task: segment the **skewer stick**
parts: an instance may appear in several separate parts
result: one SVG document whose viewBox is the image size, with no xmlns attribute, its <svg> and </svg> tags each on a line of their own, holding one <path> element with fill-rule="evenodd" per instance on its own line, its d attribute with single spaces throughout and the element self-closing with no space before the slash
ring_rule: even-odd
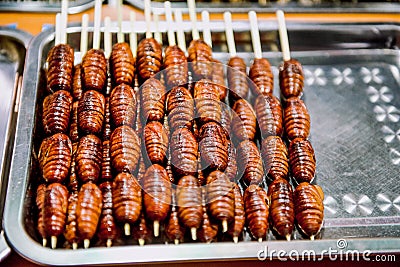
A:
<svg viewBox="0 0 400 267">
<path fill-rule="evenodd" d="M 310 238 L 311 241 L 314 241 L 314 235 L 311 235 Z"/>
<path fill-rule="evenodd" d="M 287 234 L 286 236 L 286 240 L 289 241 L 291 240 L 291 238 L 290 234 Z"/>
<path fill-rule="evenodd" d="M 200 14 L 202 15 L 203 31 L 203 38 L 206 43 L 211 47 L 212 47 L 212 40 L 210 28 L 210 23 L 209 12 L 205 10 Z"/>
<path fill-rule="evenodd" d="M 45 247 L 47 246 L 47 240 L 48 239 L 44 238 L 42 240 L 42 246 Z"/>
<path fill-rule="evenodd" d="M 175 245 L 179 245 L 179 239 L 175 239 L 174 242 Z"/>
<path fill-rule="evenodd" d="M 145 244 L 145 240 L 143 238 L 139 238 L 138 241 L 138 242 L 140 246 L 144 246 Z"/>
<path fill-rule="evenodd" d="M 159 220 L 158 222 L 157 220 L 153 222 L 153 224 L 154 236 L 157 237 L 159 236 Z"/>
<path fill-rule="evenodd" d="M 284 61 L 286 61 L 290 60 L 291 56 L 290 55 L 290 50 L 288 38 L 287 30 L 284 13 L 282 10 L 277 10 L 279 11 L 276 11 L 277 20 L 278 20 L 279 31 L 280 41 L 283 58 Z"/>
<path fill-rule="evenodd" d="M 228 223 L 226 219 L 222 221 L 222 232 L 224 233 L 228 231 Z"/>
<path fill-rule="evenodd" d="M 193 40 L 197 40 L 200 39 L 199 33 L 197 27 L 197 18 L 196 11 L 195 0 L 188 0 L 187 2 L 188 4 L 189 14 L 192 25 L 192 38 Z"/>
<path fill-rule="evenodd" d="M 111 239 L 107 239 L 106 244 L 106 245 L 108 248 L 112 246 L 112 240 Z"/>
<path fill-rule="evenodd" d="M 230 57 L 235 57 L 236 55 L 236 48 L 235 43 L 233 30 L 232 25 L 232 17 L 230 12 L 226 12 L 224 13 L 225 29 L 226 38 L 227 40 L 228 50 L 230 54 Z"/>
<path fill-rule="evenodd" d="M 130 230 L 130 226 L 129 223 L 125 223 L 124 228 L 124 232 L 126 236 L 129 236 L 131 232 Z"/>
<path fill-rule="evenodd" d="M 108 59 L 111 53 L 112 47 L 111 48 L 112 44 L 111 29 L 111 19 L 108 15 L 106 18 L 105 16 L 104 23 L 105 28 L 104 31 L 104 53 L 106 58 Z"/>
<path fill-rule="evenodd" d="M 132 54 L 136 56 L 137 48 L 137 35 L 135 31 L 134 30 L 134 25 L 136 20 L 136 16 L 134 12 L 132 10 L 130 13 L 130 32 L 129 36 L 130 42 L 130 46 L 132 53 Z"/>
<path fill-rule="evenodd" d="M 186 48 L 186 43 L 185 34 L 182 28 L 182 27 L 179 26 L 182 25 L 183 21 L 182 16 L 182 11 L 179 9 L 175 9 L 175 19 L 177 27 L 176 33 L 177 31 L 177 37 L 178 45 L 182 51 L 186 53 L 187 49 Z"/>
<path fill-rule="evenodd" d="M 85 249 L 89 248 L 90 244 L 90 240 L 88 239 L 84 239 L 84 247 Z"/>
<path fill-rule="evenodd" d="M 123 43 L 124 41 L 124 34 L 122 32 L 122 4 L 123 6 L 122 0 L 118 0 L 117 5 L 118 21 L 118 25 L 117 42 L 119 43 Z"/>
<path fill-rule="evenodd" d="M 81 59 L 86 54 L 88 46 L 88 30 L 89 18 L 88 14 L 83 14 L 82 19 L 81 32 L 80 49 L 81 55 Z"/>
<path fill-rule="evenodd" d="M 256 13 L 254 11 L 250 11 L 248 14 L 249 16 L 251 31 L 251 35 L 254 53 L 254 57 L 257 59 L 263 58 L 262 57 L 262 52 L 258 26 L 257 17 Z"/>
<path fill-rule="evenodd" d="M 55 236 L 51 236 L 51 248 L 54 249 L 57 247 L 57 237 Z"/>
<path fill-rule="evenodd" d="M 152 38 L 151 27 L 151 1 L 149 0 L 145 0 L 144 3 L 145 5 L 144 10 L 145 14 L 146 28 L 146 38 Z"/>
<path fill-rule="evenodd" d="M 260 243 L 264 240 L 261 238 L 262 237 L 258 238 L 258 242 Z"/>
<path fill-rule="evenodd" d="M 239 239 L 239 237 L 238 236 L 234 236 L 233 239 L 233 240 L 235 244 L 238 243 Z"/>
<path fill-rule="evenodd" d="M 158 43 L 162 45 L 163 41 L 162 43 L 162 35 L 160 31 L 159 30 L 159 15 L 154 13 L 153 15 L 153 19 L 155 24 L 155 28 L 154 37 Z"/>
<path fill-rule="evenodd" d="M 173 29 L 173 20 L 172 16 L 171 3 L 168 1 L 167 0 L 164 4 L 166 20 L 167 20 L 167 30 L 168 40 L 169 46 L 173 46 L 176 45 L 175 36 Z"/>
<path fill-rule="evenodd" d="M 197 238 L 197 230 L 194 226 L 193 228 L 192 226 L 191 231 L 192 240 L 196 240 Z"/>
<path fill-rule="evenodd" d="M 62 0 L 61 7 L 61 19 L 60 38 L 60 43 L 62 44 L 66 44 L 67 42 L 67 35 L 66 31 L 68 18 L 68 0 Z"/>
<path fill-rule="evenodd" d="M 102 0 L 96 0 L 95 4 L 94 17 L 94 24 L 93 43 L 93 49 L 99 49 L 100 47 L 100 28 L 101 20 L 102 4 Z"/>
<path fill-rule="evenodd" d="M 59 13 L 56 14 L 55 23 L 55 46 L 59 44 L 60 44 L 61 32 L 60 34 L 61 22 L 62 24 L 61 19 L 61 14 Z"/>
<path fill-rule="evenodd" d="M 73 242 L 72 245 L 72 249 L 75 250 L 78 248 L 78 244 L 75 242 Z"/>
</svg>

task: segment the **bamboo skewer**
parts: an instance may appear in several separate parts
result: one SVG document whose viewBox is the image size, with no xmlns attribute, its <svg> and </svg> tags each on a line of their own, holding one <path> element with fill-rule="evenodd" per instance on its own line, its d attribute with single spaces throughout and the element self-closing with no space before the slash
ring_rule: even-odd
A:
<svg viewBox="0 0 400 267">
<path fill-rule="evenodd" d="M 185 52 L 185 55 L 187 52 L 186 43 L 185 34 L 181 26 L 183 21 L 182 16 L 182 11 L 179 9 L 175 9 L 175 19 L 177 27 L 176 26 L 177 37 L 177 41 L 178 45 L 181 49 L 181 50 Z"/>
<path fill-rule="evenodd" d="M 164 4 L 166 20 L 167 22 L 167 30 L 168 42 L 169 46 L 174 46 L 176 45 L 175 36 L 173 29 L 174 28 L 172 15 L 171 4 L 168 0 Z"/>
<path fill-rule="evenodd" d="M 288 37 L 287 30 L 284 13 L 282 10 L 278 10 L 276 13 L 277 18 L 278 22 L 279 31 L 280 41 L 283 59 L 284 61 L 288 61 L 291 59 L 289 43 Z"/>
<path fill-rule="evenodd" d="M 137 51 L 137 34 L 134 29 L 135 25 L 136 17 L 135 13 L 132 10 L 130 13 L 130 30 L 129 37 L 130 47 L 133 55 L 136 55 Z"/>
<path fill-rule="evenodd" d="M 230 56 L 231 57 L 235 57 L 237 53 L 236 52 L 236 48 L 235 44 L 234 35 L 232 27 L 232 17 L 230 12 L 226 12 L 224 13 L 225 31 L 227 41 L 228 49 Z"/>
<path fill-rule="evenodd" d="M 123 18 L 122 11 L 122 4 L 123 6 L 122 0 L 118 0 L 117 3 L 118 22 L 118 26 L 117 41 L 119 43 L 123 43 L 124 41 L 124 35 L 122 31 L 122 16 Z"/>
<path fill-rule="evenodd" d="M 258 24 L 257 20 L 257 16 L 255 12 L 254 11 L 250 11 L 248 14 L 249 16 L 251 31 L 251 37 L 253 46 L 254 56 L 257 59 L 261 59 L 262 57 L 262 52 L 260 38 Z"/>
<path fill-rule="evenodd" d="M 190 19 L 192 26 L 192 38 L 193 40 L 197 40 L 200 39 L 199 32 L 197 28 L 197 18 L 196 11 L 195 0 L 189 0 L 187 1 L 188 5 Z"/>
<path fill-rule="evenodd" d="M 104 20 L 104 53 L 107 60 L 110 56 L 112 48 L 112 44 L 111 27 L 111 20 L 109 16 L 106 16 Z"/>
<path fill-rule="evenodd" d="M 163 43 L 162 37 L 162 33 L 159 30 L 159 15 L 155 13 L 153 15 L 153 19 L 155 26 L 155 28 L 154 37 L 157 42 L 162 45 Z"/>
<path fill-rule="evenodd" d="M 203 38 L 206 43 L 211 47 L 212 47 L 212 40 L 210 28 L 210 23 L 209 12 L 205 10 L 200 14 L 202 15 L 203 33 Z"/>
</svg>

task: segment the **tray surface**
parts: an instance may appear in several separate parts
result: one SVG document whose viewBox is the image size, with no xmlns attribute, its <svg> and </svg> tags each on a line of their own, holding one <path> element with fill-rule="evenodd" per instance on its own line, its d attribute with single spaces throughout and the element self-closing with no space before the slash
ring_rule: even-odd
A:
<svg viewBox="0 0 400 267">
<path fill-rule="evenodd" d="M 0 27 L 0 78 L 2 85 L 0 104 L 0 221 L 3 217 L 3 211 L 6 192 L 8 179 L 8 175 L 10 160 L 12 152 L 14 130 L 15 124 L 15 115 L 14 105 L 18 90 L 21 84 L 19 84 L 23 72 L 26 48 L 30 39 L 29 35 L 23 32 L 16 30 Z M 1 225 L 0 244 L 0 262 L 10 251 L 5 241 Z"/>
<path fill-rule="evenodd" d="M 292 56 L 302 62 L 305 73 L 305 91 L 303 97 L 311 115 L 311 141 L 316 152 L 317 166 L 316 182 L 325 190 L 325 222 L 320 241 L 304 240 L 296 230 L 293 242 L 278 241 L 271 232 L 267 242 L 260 243 L 250 240 L 247 234 L 239 244 L 228 242 L 218 242 L 210 244 L 184 243 L 178 246 L 159 244 L 151 244 L 139 247 L 130 241 L 124 241 L 128 244 L 110 248 L 94 247 L 87 250 L 50 249 L 41 247 L 34 225 L 34 213 L 31 208 L 37 181 L 33 172 L 35 163 L 33 152 L 37 149 L 36 124 L 37 105 L 43 97 L 43 77 L 42 70 L 47 53 L 52 45 L 53 33 L 48 31 L 35 38 L 28 54 L 26 75 L 24 80 L 14 156 L 5 215 L 5 229 L 10 242 L 18 252 L 33 261 L 46 264 L 65 265 L 126 263 L 247 258 L 257 258 L 257 252 L 267 244 L 269 249 L 298 250 L 314 250 L 319 256 L 327 247 L 337 248 L 337 240 L 346 239 L 346 249 L 370 250 L 377 253 L 400 252 L 400 187 L 397 181 L 400 165 L 400 142 L 399 131 L 400 109 L 400 52 L 397 48 L 400 29 L 398 25 L 349 25 L 337 24 L 309 25 L 287 24 L 291 40 Z M 261 35 L 269 52 L 264 53 L 274 67 L 275 86 L 278 85 L 277 67 L 281 61 L 281 54 L 275 50 L 279 46 L 275 24 L 268 22 L 260 23 Z M 248 23 L 234 22 L 234 29 L 238 29 L 237 36 L 238 46 L 243 48 L 239 55 L 246 59 L 248 67 L 253 55 L 248 51 Z M 214 43 L 215 58 L 227 63 L 228 55 L 222 40 Z M 79 45 L 79 27 L 70 27 L 69 41 L 76 49 Z M 212 26 L 213 40 L 221 40 L 223 24 L 217 21 Z M 325 43 L 333 33 L 337 42 Z M 182 28 L 189 29 L 190 24 L 183 24 Z M 28 145 L 17 146 L 23 143 Z"/>
</svg>

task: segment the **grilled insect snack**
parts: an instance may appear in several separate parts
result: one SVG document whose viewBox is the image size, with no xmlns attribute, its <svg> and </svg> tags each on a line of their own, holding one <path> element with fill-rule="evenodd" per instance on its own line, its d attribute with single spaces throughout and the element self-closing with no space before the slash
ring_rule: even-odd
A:
<svg viewBox="0 0 400 267">
<path fill-rule="evenodd" d="M 86 135 L 81 138 L 79 142 L 78 148 L 76 154 L 76 170 L 81 182 L 85 183 L 91 181 L 96 183 L 100 176 L 102 161 L 102 144 L 101 139 L 94 135 Z"/>
<path fill-rule="evenodd" d="M 252 236 L 260 242 L 265 239 L 268 232 L 269 227 L 268 220 L 269 213 L 268 200 L 267 194 L 264 189 L 258 186 L 259 185 L 252 184 L 245 190 L 244 195 L 245 210 L 247 227 L 248 227 Z"/>
<path fill-rule="evenodd" d="M 171 138 L 170 144 L 171 158 L 172 167 L 174 172 L 178 177 L 186 175 L 196 175 L 197 171 L 198 144 L 196 139 L 191 131 L 185 127 L 183 128 L 179 128 L 172 133 Z"/>
<path fill-rule="evenodd" d="M 134 79 L 135 71 L 135 59 L 128 43 L 123 42 L 121 43 L 117 43 L 113 45 L 110 57 L 110 63 L 111 71 L 114 83 L 118 85 L 123 84 L 131 85 Z"/>
<path fill-rule="evenodd" d="M 248 79 L 246 73 L 246 64 L 242 58 L 235 56 L 237 57 L 231 57 L 228 62 L 227 76 L 228 84 L 230 91 L 229 93 L 232 100 L 245 99 L 247 98 L 249 91 Z"/>
<path fill-rule="evenodd" d="M 221 119 L 221 109 L 220 98 L 218 90 L 216 90 L 215 86 L 211 81 L 206 79 L 202 79 L 197 82 L 194 87 L 194 96 L 195 104 L 197 112 L 197 116 L 201 124 L 212 121 L 219 122 Z"/>
<path fill-rule="evenodd" d="M 212 61 L 212 50 L 210 46 L 201 39 L 192 40 L 188 48 L 188 61 L 191 62 L 191 68 L 193 72 L 195 79 L 211 79 L 213 70 Z"/>
<path fill-rule="evenodd" d="M 72 47 L 67 44 L 58 44 L 60 45 L 53 46 L 50 50 L 47 57 L 48 68 L 47 73 L 47 82 L 48 88 L 50 92 L 54 92 L 58 90 L 62 90 L 71 91 L 72 83 L 72 77 L 74 58 L 74 52 Z"/>
<path fill-rule="evenodd" d="M 184 87 L 178 86 L 172 89 L 168 94 L 167 102 L 166 103 L 166 107 L 168 115 L 169 127 L 173 131 L 179 128 L 184 127 L 191 128 L 193 123 L 194 117 L 194 101 L 192 96 L 188 89 Z"/>
<path fill-rule="evenodd" d="M 68 130 L 73 99 L 69 92 L 64 90 L 59 90 L 54 93 L 49 95 L 44 99 L 43 104 L 43 124 L 45 133 L 49 135 L 57 133 L 67 133 L 67 129 Z"/>
<path fill-rule="evenodd" d="M 102 94 L 97 91 L 93 90 L 89 90 L 84 93 L 78 105 L 78 122 L 79 128 L 83 133 L 90 134 L 100 134 L 103 128 L 103 124 L 105 112 L 105 98 Z"/>
<path fill-rule="evenodd" d="M 126 84 L 120 84 L 114 88 L 111 92 L 110 97 L 110 113 L 112 118 L 113 124 L 117 127 L 124 125 L 126 125 L 133 128 L 136 116 L 136 98 L 135 93 L 132 87 Z"/>
<path fill-rule="evenodd" d="M 289 146 L 289 161 L 292 175 L 298 183 L 305 182 L 311 182 L 315 175 L 316 166 L 316 162 L 313 148 L 310 142 L 307 140 L 299 138 L 295 138 L 297 139 L 292 140 Z"/>
<path fill-rule="evenodd" d="M 144 82 L 144 83 L 141 87 L 141 106 L 142 116 L 145 122 L 150 121 L 162 121 L 164 118 L 165 104 L 166 94 L 166 90 L 164 86 L 158 79 L 154 78 L 150 78 Z"/>
<path fill-rule="evenodd" d="M 261 152 L 264 164 L 265 171 L 272 180 L 275 180 L 281 178 L 287 179 L 287 177 L 289 170 L 289 165 L 288 152 L 285 144 L 282 139 L 278 136 L 269 136 L 262 141 L 262 147 Z"/>
<path fill-rule="evenodd" d="M 147 79 L 152 77 L 159 72 L 162 65 L 162 48 L 160 44 L 153 38 L 145 38 L 138 44 L 136 62 L 137 69 L 140 76 L 143 80 L 147 80 Z"/>
<path fill-rule="evenodd" d="M 163 164 L 166 162 L 168 146 L 169 142 L 168 135 L 165 128 L 160 122 L 156 121 L 152 121 L 147 123 L 144 129 L 144 141 L 147 154 L 150 161 L 154 164 Z"/>
<path fill-rule="evenodd" d="M 303 101 L 296 97 L 291 97 L 286 99 L 284 111 L 284 118 L 283 123 L 284 121 L 285 132 L 288 139 L 292 140 L 296 138 L 304 138 L 304 139 L 308 138 L 310 131 L 310 116 L 306 107 Z"/>
<path fill-rule="evenodd" d="M 242 178 L 247 185 L 255 184 L 259 184 L 263 181 L 264 169 L 263 171 L 262 159 L 259 151 L 255 143 L 248 140 L 246 140 L 241 142 L 237 148 L 237 153 L 238 171 L 242 174 Z"/>
<path fill-rule="evenodd" d="M 117 234 L 117 228 L 113 213 L 113 198 L 112 191 L 113 187 L 112 182 L 107 181 L 100 184 L 99 188 L 102 192 L 103 199 L 102 210 L 99 221 L 98 234 L 99 239 L 106 243 L 106 247 L 111 247 L 112 241 L 116 238 Z"/>
<path fill-rule="evenodd" d="M 164 59 L 164 63 L 163 63 L 165 71 L 166 77 L 165 75 L 166 83 L 169 90 L 177 86 L 185 86 L 188 81 L 188 68 L 187 59 L 184 52 L 176 45 L 173 46 L 169 46 L 165 49 L 164 54 L 165 54 Z"/>
<path fill-rule="evenodd" d="M 279 68 L 279 82 L 281 94 L 286 98 L 295 97 L 300 97 L 303 91 L 304 83 L 304 77 L 302 67 L 300 62 L 295 59 L 291 59 L 283 62 Z"/>
<path fill-rule="evenodd" d="M 107 75 L 107 61 L 103 51 L 98 49 L 90 49 L 83 57 L 81 66 L 82 70 L 81 72 L 82 78 L 82 82 L 84 90 L 95 90 L 101 92 L 106 85 Z"/>
<path fill-rule="evenodd" d="M 239 99 L 234 103 L 233 110 L 232 129 L 236 138 L 239 142 L 245 140 L 254 140 L 256 132 L 256 128 L 257 122 L 255 113 L 252 107 L 247 101 L 243 99 Z"/>
<path fill-rule="evenodd" d="M 206 168 L 210 170 L 215 170 L 217 169 L 223 171 L 226 169 L 228 162 L 228 141 L 224 130 L 218 123 L 214 122 L 210 122 L 203 125 L 200 129 L 199 136 L 200 140 L 199 145 L 199 149 L 203 168 Z"/>
<path fill-rule="evenodd" d="M 233 188 L 234 202 L 234 217 L 233 221 L 229 224 L 228 230 L 228 234 L 232 237 L 234 242 L 238 243 L 240 235 L 242 234 L 245 224 L 245 215 L 244 202 L 242 194 L 238 185 L 237 184 L 232 182 L 231 187 Z"/>
<path fill-rule="evenodd" d="M 273 95 L 261 95 L 256 98 L 254 105 L 254 109 L 261 133 L 262 137 L 264 138 L 268 136 L 282 136 L 283 132 L 283 115 L 281 105 L 278 99 Z"/>
<path fill-rule="evenodd" d="M 273 93 L 273 75 L 270 64 L 268 60 L 264 58 L 255 58 L 249 72 L 249 77 L 253 82 L 252 86 L 250 86 L 253 96 L 257 96 L 261 94 L 266 95 Z"/>
</svg>

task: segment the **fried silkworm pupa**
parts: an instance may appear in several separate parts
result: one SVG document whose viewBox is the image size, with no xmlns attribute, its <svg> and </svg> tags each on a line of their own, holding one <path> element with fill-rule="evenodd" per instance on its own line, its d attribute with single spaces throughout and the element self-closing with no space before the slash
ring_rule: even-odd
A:
<svg viewBox="0 0 400 267">
<path fill-rule="evenodd" d="M 120 127 L 118 126 L 126 125 L 133 128 L 135 120 L 136 114 L 136 97 L 134 91 L 132 87 L 126 84 L 120 84 L 114 88 L 111 92 L 110 99 L 110 111 L 113 123 L 114 123 L 115 127 Z"/>
<path fill-rule="evenodd" d="M 237 155 L 238 169 L 240 174 L 242 174 L 242 178 L 247 185 L 255 184 L 259 184 L 263 181 L 263 177 L 264 173 L 262 159 L 259 151 L 255 143 L 248 140 L 246 140 L 241 142 L 237 148 Z"/>
<path fill-rule="evenodd" d="M 233 188 L 234 202 L 234 217 L 233 221 L 229 224 L 228 230 L 228 234 L 232 237 L 234 242 L 238 244 L 239 238 L 239 237 L 243 231 L 245 224 L 245 217 L 244 202 L 242 194 L 239 187 L 236 183 L 232 182 L 231 187 Z"/>
<path fill-rule="evenodd" d="M 227 95 L 227 88 L 225 83 L 224 70 L 224 65 L 218 60 L 214 59 L 212 60 L 213 64 L 213 68 L 212 77 L 211 79 L 215 85 L 215 86 L 219 93 L 220 99 L 223 102 Z"/>
<path fill-rule="evenodd" d="M 250 68 L 249 73 L 249 78 L 255 83 L 250 86 L 253 96 L 257 96 L 260 94 L 267 95 L 273 93 L 274 84 L 273 73 L 271 69 L 271 65 L 267 59 L 263 58 L 259 59 L 255 58 L 252 65 Z"/>
<path fill-rule="evenodd" d="M 43 217 L 44 208 L 46 185 L 44 184 L 40 184 L 37 189 L 36 194 L 36 198 L 35 200 L 38 213 L 37 228 L 37 229 L 39 233 L 42 238 L 42 243 L 43 247 L 46 247 L 47 243 L 47 235 L 45 227 L 44 216 Z"/>
<path fill-rule="evenodd" d="M 207 210 L 206 205 L 203 205 L 203 218 L 202 223 L 197 234 L 198 237 L 201 242 L 210 243 L 215 239 L 218 233 L 218 225 L 210 219 L 208 213 L 207 215 Z"/>
<path fill-rule="evenodd" d="M 69 194 L 68 201 L 67 216 L 67 220 L 65 228 L 64 236 L 67 242 L 71 245 L 73 249 L 77 249 L 78 248 L 78 244 L 80 241 L 80 239 L 77 227 L 77 215 L 78 195 L 78 191 L 74 191 Z"/>
<path fill-rule="evenodd" d="M 135 131 L 131 128 L 125 125 L 119 127 L 114 130 L 111 136 L 110 143 L 111 141 L 111 159 L 112 165 L 116 172 L 126 172 L 133 173 L 136 168 L 139 161 L 140 153 L 140 140 L 138 136 Z"/>
<path fill-rule="evenodd" d="M 166 95 L 166 90 L 164 86 L 158 79 L 154 78 L 149 78 L 151 79 L 147 79 L 141 87 L 141 105 L 142 116 L 145 121 L 160 121 L 164 119 L 164 115 Z"/>
<path fill-rule="evenodd" d="M 147 80 L 147 79 L 152 77 L 159 72 L 162 65 L 162 48 L 160 44 L 153 38 L 145 38 L 139 42 L 137 50 L 137 59 L 136 63 L 137 65 L 138 73 L 143 80 Z"/>
<path fill-rule="evenodd" d="M 73 70 L 73 78 L 72 89 L 72 95 L 74 99 L 74 101 L 79 101 L 81 98 L 83 94 L 82 81 L 81 75 L 82 69 L 81 64 L 79 64 L 75 66 Z"/>
<path fill-rule="evenodd" d="M 211 170 L 219 170 L 223 171 L 226 169 L 228 162 L 228 140 L 226 134 L 224 130 L 218 123 L 214 122 L 209 122 L 200 127 L 199 138 L 200 138 L 199 147 L 201 157 L 202 167 Z"/>
<path fill-rule="evenodd" d="M 252 184 L 245 190 L 244 195 L 245 210 L 247 227 L 248 227 L 252 236 L 260 242 L 265 238 L 268 232 L 269 227 L 268 222 L 269 211 L 268 202 L 268 198 L 267 194 L 264 189 L 258 186 L 259 185 Z"/>
<path fill-rule="evenodd" d="M 233 143 L 229 139 L 228 144 L 228 161 L 227 166 L 224 173 L 225 173 L 228 178 L 231 182 L 236 182 L 237 172 L 237 161 L 236 150 Z"/>
<path fill-rule="evenodd" d="M 291 186 L 287 180 L 280 178 L 275 180 L 269 185 L 268 192 L 269 203 L 270 207 L 269 216 L 271 224 L 273 228 L 279 236 L 284 237 L 289 241 L 294 227 L 294 212 L 293 191 Z"/>
<path fill-rule="evenodd" d="M 101 190 L 97 186 L 97 185 L 90 182 L 83 184 L 78 194 L 77 217 L 77 225 L 80 238 L 84 240 L 84 248 L 88 248 L 90 244 L 90 241 L 94 235 L 95 235 L 102 209 L 102 194 Z"/>
<path fill-rule="evenodd" d="M 144 246 L 146 242 L 150 242 L 151 241 L 151 237 L 152 235 L 150 227 L 148 227 L 147 223 L 146 218 L 143 212 L 142 212 L 138 221 L 134 224 L 132 232 L 133 238 L 137 240 L 140 246 Z"/>
<path fill-rule="evenodd" d="M 291 59 L 283 62 L 279 68 L 279 82 L 281 93 L 285 98 L 294 97 L 298 97 L 302 95 L 304 84 L 304 77 L 302 67 L 300 62 L 295 59 Z"/>
<path fill-rule="evenodd" d="M 178 217 L 180 221 L 185 227 L 189 228 L 191 232 L 191 236 L 193 240 L 197 239 L 196 230 L 202 223 L 203 210 L 202 205 L 202 191 L 197 178 L 193 176 L 189 175 L 188 176 L 184 176 L 179 180 L 178 185 L 176 191 L 177 202 L 178 208 Z"/>
<path fill-rule="evenodd" d="M 248 79 L 246 72 L 246 64 L 242 58 L 236 56 L 230 58 L 228 62 L 227 76 L 228 84 L 230 91 L 230 97 L 232 100 L 245 99 L 247 98 L 249 90 Z"/>
<path fill-rule="evenodd" d="M 68 189 L 63 185 L 59 183 L 52 183 L 47 186 L 45 193 L 43 209 L 43 220 L 45 229 L 47 236 L 51 236 L 51 247 L 52 249 L 56 248 L 57 244 L 57 237 L 62 234 L 63 234 L 65 226 L 67 213 L 68 201 Z"/>
<path fill-rule="evenodd" d="M 285 144 L 282 139 L 278 136 L 269 136 L 262 141 L 261 152 L 264 164 L 265 171 L 272 180 L 275 180 L 281 178 L 286 179 L 289 171 L 289 167 L 288 152 Z"/>
<path fill-rule="evenodd" d="M 197 175 L 197 166 L 198 162 L 197 158 L 198 152 L 198 144 L 194 136 L 191 131 L 186 128 L 178 128 L 172 133 L 170 142 L 171 160 L 172 165 L 174 173 L 178 176 L 191 175 Z"/>
<path fill-rule="evenodd" d="M 75 101 L 72 105 L 71 116 L 70 120 L 69 135 L 71 139 L 72 142 L 75 143 L 79 142 L 79 138 L 80 138 L 79 134 L 78 119 L 78 109 L 79 101 Z"/>
<path fill-rule="evenodd" d="M 179 245 L 178 244 L 183 242 L 184 238 L 185 230 L 183 226 L 180 223 L 178 215 L 178 211 L 176 205 L 176 197 L 174 193 L 172 196 L 171 210 L 169 218 L 167 223 L 165 227 L 165 234 L 169 241 L 173 241 L 175 245 Z"/>
<path fill-rule="evenodd" d="M 324 203 L 323 205 L 324 194 L 321 187 L 317 185 L 310 184 L 305 182 L 299 184 L 296 188 L 294 192 L 294 203 L 296 203 L 294 207 L 295 213 L 295 218 L 299 227 L 303 233 L 310 237 L 311 241 L 318 234 L 321 229 L 323 224 L 324 210 Z"/>
<path fill-rule="evenodd" d="M 160 222 L 163 222 L 168 216 L 170 211 L 170 207 L 172 195 L 171 183 L 170 183 L 168 175 L 164 167 L 157 164 L 154 164 L 148 168 L 144 176 L 143 180 L 143 186 L 144 196 L 143 200 L 147 218 L 153 222 L 153 226 L 154 236 L 157 237 L 159 236 L 159 232 Z"/>
<path fill-rule="evenodd" d="M 118 85 L 121 84 L 126 84 L 131 85 L 133 81 L 135 72 L 135 58 L 134 58 L 129 44 L 125 42 L 121 43 L 117 43 L 113 45 L 110 57 L 110 63 L 111 71 L 114 83 Z"/>
<path fill-rule="evenodd" d="M 207 178 L 206 194 L 207 206 L 209 214 L 216 220 L 222 222 L 222 233 L 226 232 L 228 229 L 228 225 L 234 218 L 234 203 L 235 199 L 234 197 L 232 185 L 227 176 L 222 172 L 217 170 L 210 173 Z"/>
<path fill-rule="evenodd" d="M 43 177 L 46 182 L 57 182 L 61 183 L 68 176 L 72 158 L 72 144 L 68 136 L 62 133 L 58 133 L 44 139 L 41 144 L 38 155 L 40 168 L 41 168 Z"/>
<path fill-rule="evenodd" d="M 89 90 L 84 93 L 78 105 L 78 121 L 79 129 L 83 132 L 87 134 L 100 134 L 102 130 L 104 120 L 105 110 L 105 98 L 102 94 L 98 92 L 93 90 Z"/>
<path fill-rule="evenodd" d="M 113 197 L 112 193 L 113 187 L 112 182 L 107 181 L 100 184 L 99 189 L 101 190 L 103 198 L 102 210 L 99 221 L 98 234 L 99 239 L 105 242 L 107 247 L 112 247 L 112 241 L 116 238 L 117 234 L 117 229 L 114 218 L 113 211 Z"/>
<path fill-rule="evenodd" d="M 310 116 L 306 107 L 303 101 L 296 97 L 292 97 L 287 99 L 285 103 L 284 114 L 284 121 L 283 119 L 286 135 L 289 140 L 292 140 L 296 138 L 304 138 L 304 139 L 308 138 L 310 131 Z"/>
<path fill-rule="evenodd" d="M 164 54 L 165 52 L 164 61 L 164 67 L 166 75 L 165 77 L 167 85 L 169 89 L 178 86 L 185 86 L 188 81 L 188 68 L 187 59 L 184 52 L 180 48 L 179 46 L 175 45 L 173 46 L 169 46 L 165 49 Z"/>
<path fill-rule="evenodd" d="M 314 150 L 310 142 L 308 140 L 297 138 L 290 142 L 288 151 L 289 153 L 289 161 L 292 175 L 298 183 L 305 182 L 311 182 L 315 176 L 316 164 Z"/>
<path fill-rule="evenodd" d="M 144 139 L 147 155 L 153 164 L 164 164 L 166 161 L 169 140 L 166 130 L 160 122 L 156 121 L 152 121 L 147 123 L 144 129 Z"/>
<path fill-rule="evenodd" d="M 283 132 L 283 118 L 282 109 L 281 105 L 279 101 L 274 95 L 270 94 L 271 95 L 261 95 L 256 98 L 254 105 L 256 116 L 257 121 L 259 125 L 262 137 L 265 138 L 268 136 L 282 136 Z"/>
<path fill-rule="evenodd" d="M 66 133 L 68 130 L 73 99 L 69 92 L 64 90 L 59 90 L 54 93 L 46 96 L 43 102 L 43 124 L 45 133 L 49 135 L 57 133 Z"/>
<path fill-rule="evenodd" d="M 50 92 L 54 92 L 58 90 L 63 90 L 70 91 L 72 84 L 72 77 L 74 58 L 74 52 L 72 47 L 67 44 L 58 44 L 60 45 L 53 46 L 50 50 L 47 57 L 48 68 L 47 73 L 47 84 Z"/>
<path fill-rule="evenodd" d="M 169 91 L 166 106 L 168 114 L 169 127 L 173 130 L 183 127 L 191 128 L 193 123 L 194 117 L 194 102 L 191 94 L 188 89 L 178 86 Z"/>
<path fill-rule="evenodd" d="M 77 174 L 83 184 L 90 181 L 97 182 L 101 171 L 102 157 L 102 142 L 97 136 L 93 135 L 86 135 L 80 139 L 77 151 L 76 158 Z"/>
<path fill-rule="evenodd" d="M 245 140 L 254 140 L 256 132 L 256 128 L 257 122 L 255 113 L 253 109 L 249 103 L 244 99 L 238 99 L 234 104 L 233 109 L 232 130 L 234 133 L 236 138 L 239 142 Z"/>
<path fill-rule="evenodd" d="M 190 66 L 196 79 L 212 79 L 213 68 L 212 59 L 213 61 L 212 54 L 212 50 L 210 46 L 201 39 L 192 40 L 188 48 L 188 61 L 192 63 Z"/>
<path fill-rule="evenodd" d="M 106 84 L 107 76 L 107 61 L 103 51 L 98 49 L 90 49 L 83 57 L 81 66 L 82 66 L 81 74 L 82 76 L 82 82 L 85 90 L 91 90 L 102 91 Z"/>
<path fill-rule="evenodd" d="M 136 222 L 139 218 L 140 214 L 142 210 L 142 193 L 141 188 L 137 180 L 132 174 L 128 173 L 119 173 L 114 179 L 112 192 L 114 213 L 116 220 L 120 222 L 125 223 L 124 227 L 125 235 L 130 235 L 130 225 Z"/>
<path fill-rule="evenodd" d="M 221 119 L 221 111 L 220 98 L 218 90 L 216 90 L 215 86 L 211 81 L 206 79 L 203 79 L 195 83 L 194 90 L 194 94 L 195 104 L 197 112 L 197 116 L 201 124 L 212 121 L 219 122 Z"/>
</svg>

